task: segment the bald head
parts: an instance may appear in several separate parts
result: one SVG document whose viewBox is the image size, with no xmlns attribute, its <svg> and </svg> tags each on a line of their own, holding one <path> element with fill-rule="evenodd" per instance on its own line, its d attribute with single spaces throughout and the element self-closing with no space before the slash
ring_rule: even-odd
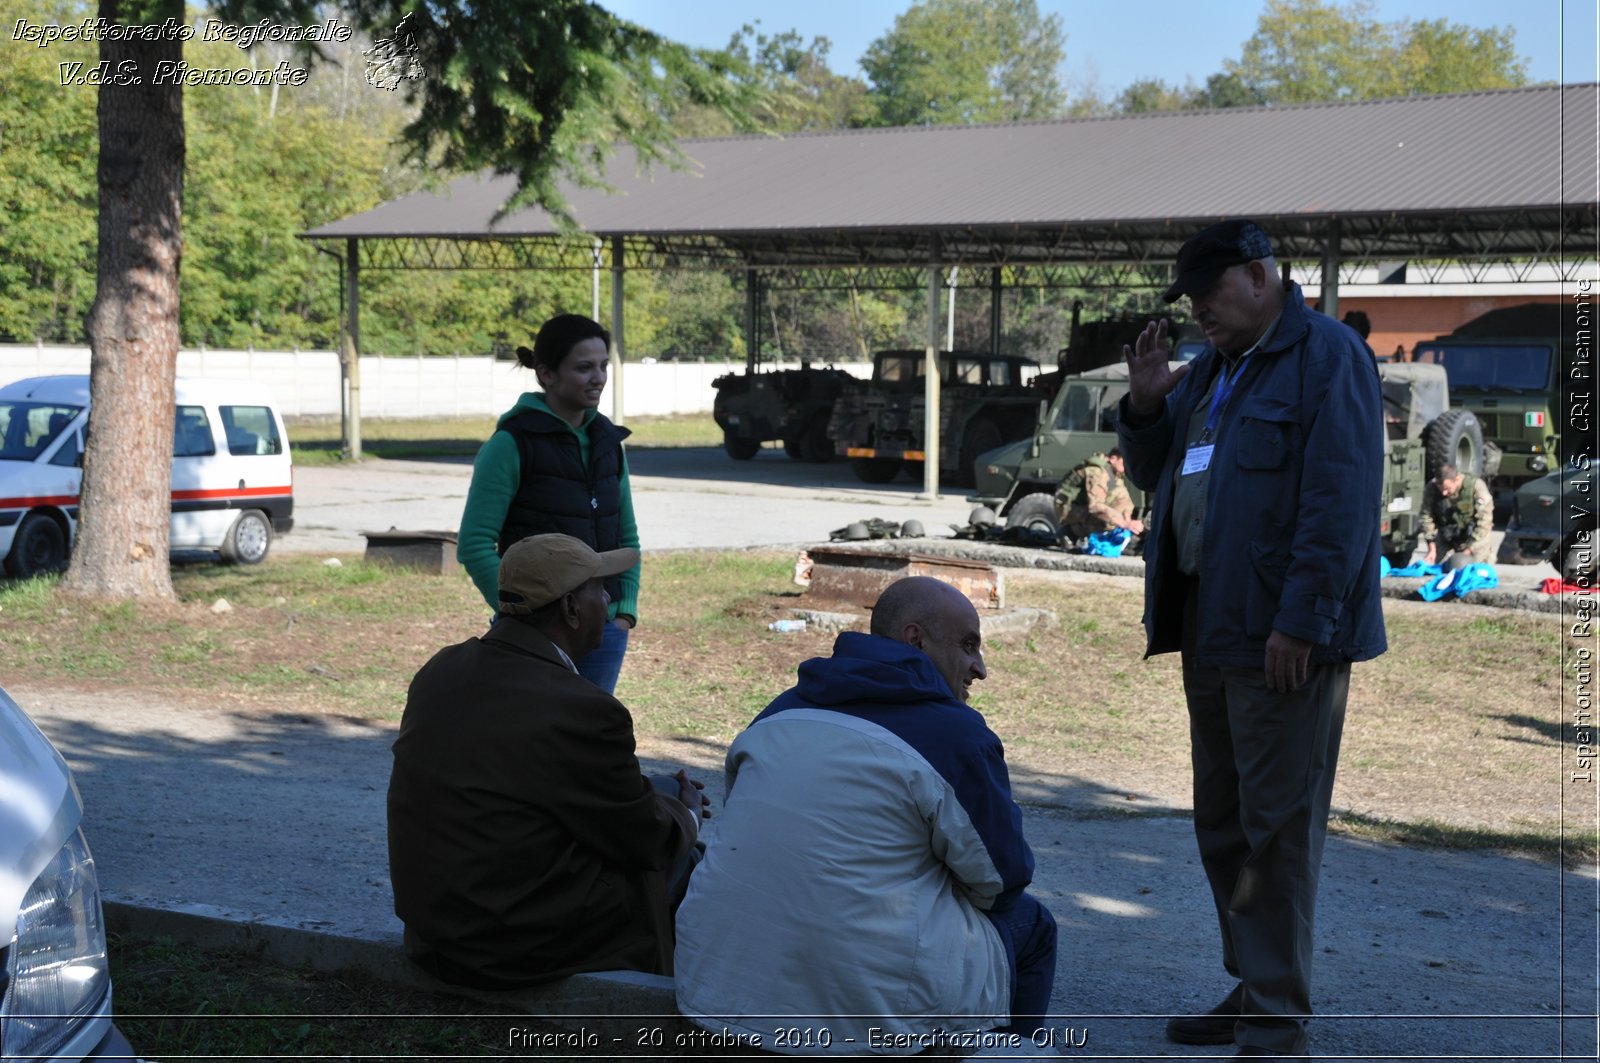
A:
<svg viewBox="0 0 1600 1063">
<path fill-rule="evenodd" d="M 909 577 L 890 584 L 873 608 L 870 633 L 921 649 L 931 660 L 957 698 L 965 702 L 972 680 L 987 677 L 982 657 L 979 617 L 972 603 L 956 588 L 932 577 Z"/>
</svg>

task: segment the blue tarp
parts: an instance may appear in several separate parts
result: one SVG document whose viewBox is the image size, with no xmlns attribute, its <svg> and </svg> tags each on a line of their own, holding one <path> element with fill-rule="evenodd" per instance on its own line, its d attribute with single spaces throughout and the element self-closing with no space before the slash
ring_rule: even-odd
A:
<svg viewBox="0 0 1600 1063">
<path fill-rule="evenodd" d="M 1425 601 L 1435 601 L 1448 596 L 1461 597 L 1474 590 L 1498 587 L 1498 576 L 1493 566 L 1486 564 L 1470 564 L 1454 571 L 1441 574 L 1418 589 L 1418 593 Z"/>
<path fill-rule="evenodd" d="M 1099 556 L 1117 557 L 1122 555 L 1123 551 L 1132 538 L 1132 533 L 1127 529 L 1120 528 L 1105 532 L 1091 533 L 1087 538 L 1083 547 L 1083 553 Z"/>
</svg>

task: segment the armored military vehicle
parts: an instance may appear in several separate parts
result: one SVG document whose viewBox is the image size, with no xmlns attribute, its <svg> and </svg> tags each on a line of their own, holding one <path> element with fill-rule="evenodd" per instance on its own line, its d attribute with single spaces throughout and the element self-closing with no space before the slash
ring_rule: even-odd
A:
<svg viewBox="0 0 1600 1063">
<path fill-rule="evenodd" d="M 975 493 L 969 501 L 993 508 L 1006 525 L 1060 534 L 1052 497 L 1061 480 L 1088 456 L 1117 446 L 1115 413 L 1127 389 L 1127 365 L 1113 365 L 1065 378 L 1032 436 L 978 456 L 975 465 Z M 1446 375 L 1439 366 L 1420 364 L 1380 364 L 1385 421 L 1384 511 L 1380 524 L 1384 552 L 1393 564 L 1406 565 L 1418 542 L 1423 487 L 1441 463 L 1450 462 L 1467 471 L 1481 475 L 1484 444 L 1476 419 L 1470 411 L 1450 408 Z M 1127 488 L 1140 512 L 1146 508 L 1146 497 L 1130 483 Z"/>
<path fill-rule="evenodd" d="M 1039 364 L 1032 359 L 970 352 L 940 352 L 940 475 L 968 484 L 975 456 L 1008 441 L 1031 433 L 1041 401 L 1049 398 L 1048 393 L 1029 384 L 1039 376 Z M 925 352 L 915 350 L 877 351 L 870 386 L 841 395 L 835 403 L 827 433 L 839 455 L 847 456 L 858 479 L 871 483 L 889 482 L 903 467 L 915 480 L 923 475 L 925 416 Z"/>
<path fill-rule="evenodd" d="M 711 385 L 716 389 L 712 415 L 723 432 L 724 448 L 729 456 L 740 461 L 753 458 L 764 441 L 780 439 L 789 458 L 817 463 L 830 462 L 835 452 L 826 432 L 835 399 L 848 390 L 864 387 L 864 383 L 840 369 L 803 367 L 797 370 L 733 373 L 716 378 Z"/>
<path fill-rule="evenodd" d="M 1471 411 L 1480 423 L 1486 443 L 1493 444 L 1488 469 L 1500 508 L 1505 508 L 1517 486 L 1558 469 L 1569 452 L 1594 457 L 1592 435 L 1574 430 L 1561 406 L 1560 389 L 1564 373 L 1576 361 L 1577 331 L 1569 326 L 1562 340 L 1561 304 L 1528 303 L 1487 312 L 1445 335 L 1415 345 L 1413 362 L 1442 366 L 1448 375 L 1452 405 Z M 1491 455 L 1499 451 L 1498 469 Z"/>
</svg>

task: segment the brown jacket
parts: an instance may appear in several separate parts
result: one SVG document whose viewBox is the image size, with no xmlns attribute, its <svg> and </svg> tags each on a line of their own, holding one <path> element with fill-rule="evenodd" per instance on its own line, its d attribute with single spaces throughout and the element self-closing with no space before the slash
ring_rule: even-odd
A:
<svg viewBox="0 0 1600 1063">
<path fill-rule="evenodd" d="M 658 795 L 640 770 L 627 708 L 568 668 L 549 639 L 519 621 L 501 620 L 487 635 L 441 650 L 414 676 L 396 743 L 388 799 L 389 858 L 396 913 L 406 925 L 406 948 L 412 959 L 448 982 L 494 987 L 524 984 L 590 970 L 625 969 L 671 973 L 672 939 L 662 872 L 692 846 L 699 826 L 694 814 L 675 798 Z"/>
</svg>

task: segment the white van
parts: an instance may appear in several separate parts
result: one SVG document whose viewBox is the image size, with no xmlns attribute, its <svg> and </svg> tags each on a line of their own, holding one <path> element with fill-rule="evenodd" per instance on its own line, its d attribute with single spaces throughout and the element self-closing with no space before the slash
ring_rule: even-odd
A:
<svg viewBox="0 0 1600 1063">
<path fill-rule="evenodd" d="M 6 798 L 0 802 L 0 1058 L 60 1060 L 137 1060 L 134 1051 L 113 1022 L 105 926 L 95 864 L 79 825 L 84 807 L 69 768 L 55 748 L 4 690 L 0 690 L 0 776 Z"/>
<path fill-rule="evenodd" d="M 266 558 L 274 535 L 288 532 L 293 526 L 292 470 L 287 437 L 280 415 L 257 387 L 245 382 L 181 378 L 176 383 L 170 548 L 220 551 L 228 561 L 253 565 Z M 17 579 L 64 568 L 74 539 L 80 493 L 82 456 L 89 411 L 89 377 L 78 375 L 28 378 L 0 387 L 0 552 L 6 572 Z"/>
</svg>

